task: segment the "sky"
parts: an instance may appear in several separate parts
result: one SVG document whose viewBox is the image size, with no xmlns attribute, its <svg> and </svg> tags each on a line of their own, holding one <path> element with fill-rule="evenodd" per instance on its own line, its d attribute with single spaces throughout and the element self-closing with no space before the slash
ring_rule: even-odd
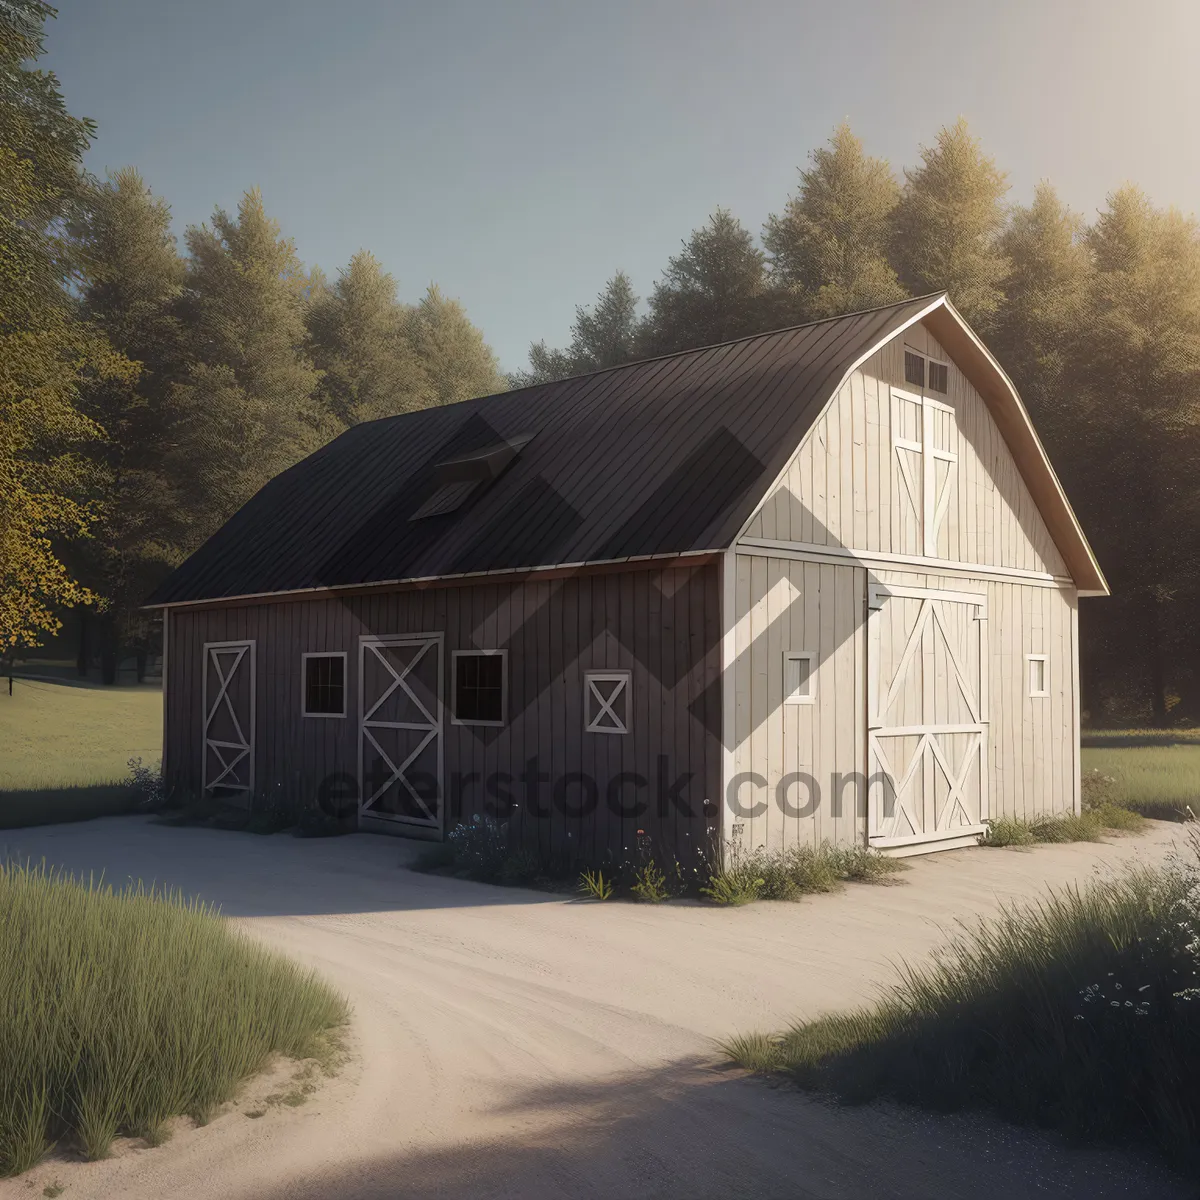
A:
<svg viewBox="0 0 1200 1200">
<path fill-rule="evenodd" d="M 728 207 L 753 231 L 795 191 L 799 168 L 841 119 L 897 169 L 913 164 L 941 127 L 963 115 L 1009 177 L 1012 202 L 1027 202 L 1038 179 L 1050 179 L 1067 202 L 1090 218 L 1116 186 L 1135 181 L 1159 204 L 1200 209 L 1200 161 L 1193 127 L 1200 112 L 1200 0 L 725 0 L 423 0 L 58 0 L 43 63 L 58 74 L 70 110 L 99 124 L 86 164 L 97 173 L 132 164 L 171 205 L 178 234 L 255 185 L 306 263 L 333 275 L 358 249 L 369 249 L 397 279 L 402 299 L 416 300 L 431 281 L 462 302 L 508 371 L 524 365 L 530 341 L 566 344 L 576 304 L 589 304 L 615 270 L 625 269 L 643 298 L 682 241 L 718 206 Z"/>
</svg>

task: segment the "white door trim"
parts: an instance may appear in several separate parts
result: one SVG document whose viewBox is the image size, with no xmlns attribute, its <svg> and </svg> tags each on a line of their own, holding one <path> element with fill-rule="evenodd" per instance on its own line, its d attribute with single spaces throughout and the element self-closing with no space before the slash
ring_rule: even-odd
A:
<svg viewBox="0 0 1200 1200">
<path fill-rule="evenodd" d="M 254 786 L 256 708 L 255 639 L 203 643 L 202 699 L 202 787 L 205 791 L 218 787 L 242 791 L 253 794 Z M 228 694 L 228 689 L 243 662 L 249 662 L 249 708 L 247 729 L 243 729 Z M 240 741 L 217 741 L 209 737 L 212 722 L 223 700 Z M 210 706 L 208 682 L 210 662 L 221 685 Z M 209 763 L 210 751 L 220 763 L 223 770 L 213 779 L 209 780 Z M 248 759 L 246 782 L 240 782 L 234 773 L 243 759 Z M 223 653 L 237 653 L 227 673 L 222 670 L 220 658 Z M 226 782 L 231 775 L 234 781 Z"/>
<path fill-rule="evenodd" d="M 444 765 L 444 631 L 424 633 L 385 635 L 361 635 L 359 639 L 358 683 L 358 772 L 360 817 L 444 832 L 445 804 Z M 436 813 L 414 790 L 404 774 L 407 767 L 436 739 L 436 760 L 437 782 Z M 431 650 L 436 658 L 436 697 L 432 714 L 407 684 L 406 677 Z M 369 806 L 396 781 L 403 785 L 419 807 L 427 818 L 410 817 L 376 811 Z M 425 732 L 424 736 L 404 760 L 396 765 L 371 732 L 373 728 Z M 399 688 L 426 719 L 422 721 L 396 722 L 373 719 L 373 715 Z M 392 772 L 389 779 L 368 796 L 364 772 L 364 747 L 368 741 Z M 392 676 L 392 681 L 367 709 L 365 686 L 367 652 Z M 398 673 L 378 650 L 390 646 L 420 646 L 414 659 Z"/>
<path fill-rule="evenodd" d="M 868 591 L 867 651 L 868 659 L 867 778 L 871 778 L 877 763 L 891 781 L 896 814 L 903 814 L 912 829 L 921 829 L 919 833 L 894 835 L 882 829 L 882 786 L 868 789 L 868 845 L 879 848 L 917 845 L 983 833 L 988 815 L 987 594 L 900 585 L 870 584 Z M 927 626 L 940 633 L 951 667 L 953 680 L 974 722 L 887 725 L 886 716 L 922 643 Z M 879 643 L 884 604 L 889 597 L 919 599 L 923 603 L 909 633 L 885 694 L 881 684 Z M 952 603 L 973 606 L 979 668 L 979 687 L 974 687 L 949 638 L 936 605 Z M 906 791 L 920 768 L 926 772 L 926 786 L 931 786 L 934 766 L 940 768 L 950 789 L 935 829 L 927 829 L 906 806 Z M 902 778 L 897 778 L 882 739 L 916 736 L 919 740 Z M 952 769 L 939 742 L 940 735 L 972 735 L 957 773 Z M 980 808 L 976 821 L 964 801 L 963 788 L 975 763 L 979 772 Z M 949 825 L 956 812 L 969 820 L 967 824 Z"/>
</svg>

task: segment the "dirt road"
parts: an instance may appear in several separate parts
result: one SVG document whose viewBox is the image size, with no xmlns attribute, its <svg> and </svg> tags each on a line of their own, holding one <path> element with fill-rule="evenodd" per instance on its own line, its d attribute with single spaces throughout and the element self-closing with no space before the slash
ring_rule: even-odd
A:
<svg viewBox="0 0 1200 1200">
<path fill-rule="evenodd" d="M 712 1039 L 854 1004 L 891 976 L 891 963 L 925 956 L 955 921 L 1134 860 L 1161 859 L 1178 830 L 1159 825 L 1148 835 L 1100 844 L 950 852 L 918 860 L 897 887 L 852 886 L 837 894 L 728 911 L 696 905 L 595 904 L 420 875 L 401 868 L 415 851 L 408 843 L 376 836 L 309 840 L 158 827 L 138 817 L 0 833 L 7 850 L 79 871 L 102 871 L 114 885 L 131 878 L 170 884 L 214 902 L 263 940 L 315 966 L 348 995 L 355 1009 L 354 1058 L 301 1108 L 275 1107 L 256 1120 L 264 1082 L 203 1129 L 183 1128 L 159 1150 L 129 1144 L 105 1163 L 50 1162 L 0 1187 L 0 1197 L 36 1195 L 57 1179 L 65 1200 L 118 1197 L 128 1200 L 380 1200 L 398 1197 L 489 1198 L 879 1198 L 1193 1197 L 1150 1164 L 1114 1152 L 1070 1149 L 1054 1138 L 976 1118 L 941 1117 L 881 1106 L 842 1110 L 721 1068 Z"/>
</svg>

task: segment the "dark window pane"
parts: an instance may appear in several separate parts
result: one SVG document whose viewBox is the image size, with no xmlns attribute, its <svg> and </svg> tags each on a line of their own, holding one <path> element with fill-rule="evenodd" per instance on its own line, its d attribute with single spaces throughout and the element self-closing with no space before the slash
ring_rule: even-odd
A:
<svg viewBox="0 0 1200 1200">
<path fill-rule="evenodd" d="M 455 716 L 459 721 L 498 722 L 504 720 L 504 656 L 500 654 L 459 654 L 455 660 Z"/>
<path fill-rule="evenodd" d="M 929 389 L 945 394 L 948 390 L 948 368 L 946 364 L 929 362 Z"/>
<path fill-rule="evenodd" d="M 309 714 L 327 714 L 340 715 L 344 714 L 345 660 L 341 655 L 325 655 L 305 658 L 305 712 Z"/>
<path fill-rule="evenodd" d="M 919 387 L 923 387 L 925 383 L 925 358 L 906 349 L 905 354 L 905 381 Z"/>
</svg>

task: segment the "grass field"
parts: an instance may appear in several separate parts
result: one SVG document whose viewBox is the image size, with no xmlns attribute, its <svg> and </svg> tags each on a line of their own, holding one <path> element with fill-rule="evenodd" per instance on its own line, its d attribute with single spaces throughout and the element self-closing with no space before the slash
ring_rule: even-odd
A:
<svg viewBox="0 0 1200 1200">
<path fill-rule="evenodd" d="M 276 1052 L 295 1058 L 320 1057 L 330 1064 L 337 1047 L 336 1028 L 348 1018 L 345 1002 L 310 973 L 246 937 L 198 903 L 139 891 L 124 892 L 11 864 L 0 871 L 0 1065 L 0 1175 L 19 1173 L 35 1165 L 54 1143 L 64 1143 L 91 1158 L 105 1157 L 115 1136 L 137 1136 L 154 1145 L 168 1135 L 168 1119 L 185 1114 L 202 1123 Z"/>
<path fill-rule="evenodd" d="M 129 776 L 128 759 L 139 757 L 150 766 L 161 757 L 162 693 L 156 686 L 105 686 L 16 679 L 12 696 L 0 685 L 0 829 L 75 819 L 128 810 L 133 796 L 122 782 Z"/>
<path fill-rule="evenodd" d="M 1085 771 L 1098 770 L 1115 780 L 1115 793 L 1120 802 L 1150 817 L 1176 820 L 1188 805 L 1200 817 L 1200 730 L 1161 731 L 1151 730 L 1121 730 L 1117 731 L 1085 731 L 1083 735 L 1082 766 Z"/>
</svg>

